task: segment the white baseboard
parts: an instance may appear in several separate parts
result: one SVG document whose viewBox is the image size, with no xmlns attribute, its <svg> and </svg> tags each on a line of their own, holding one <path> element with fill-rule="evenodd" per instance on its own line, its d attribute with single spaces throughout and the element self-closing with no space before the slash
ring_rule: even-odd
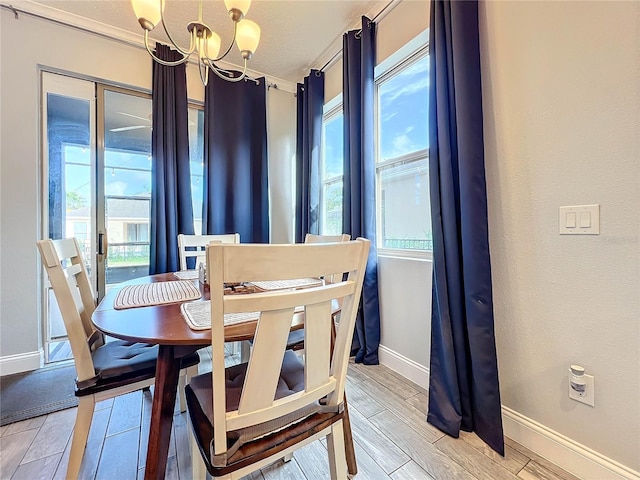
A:
<svg viewBox="0 0 640 480">
<path fill-rule="evenodd" d="M 41 349 L 36 351 L 19 354 L 0 357 L 0 376 L 34 370 L 42 367 L 44 363 L 44 351 Z"/>
<path fill-rule="evenodd" d="M 508 407 L 502 406 L 504 433 L 505 435 L 567 471 L 585 480 L 640 480 L 640 473 L 633 470 L 559 433 L 554 431 L 543 425 L 518 413 Z"/>
<path fill-rule="evenodd" d="M 504 434 L 544 458 L 584 480 L 640 480 L 640 473 L 613 460 L 507 407 L 502 406 Z M 397 372 L 406 378 L 426 389 L 429 383 L 429 369 L 380 344 L 379 351 L 379 357 L 380 363 Z"/>
<path fill-rule="evenodd" d="M 380 363 L 395 371 L 423 388 L 428 389 L 429 381 L 429 369 L 426 367 L 380 344 L 379 349 L 379 359 Z"/>
</svg>

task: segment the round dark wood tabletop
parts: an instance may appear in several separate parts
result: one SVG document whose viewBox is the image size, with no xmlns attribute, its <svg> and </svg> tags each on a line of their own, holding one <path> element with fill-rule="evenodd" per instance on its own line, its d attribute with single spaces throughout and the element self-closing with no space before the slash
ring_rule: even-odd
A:
<svg viewBox="0 0 640 480">
<path fill-rule="evenodd" d="M 120 309 L 114 309 L 114 302 L 120 290 L 126 286 L 180 280 L 172 273 L 166 273 L 137 278 L 111 287 L 92 315 L 92 320 L 97 329 L 110 336 L 125 340 L 164 345 L 211 345 L 211 330 L 195 330 L 189 327 L 180 310 L 180 303 Z M 255 333 L 257 321 L 250 321 L 225 327 L 225 341 L 232 342 L 252 339 Z M 193 301 L 209 300 L 209 288 L 195 279 L 190 281 L 201 291 L 201 298 Z M 292 329 L 301 328 L 303 323 L 303 315 L 297 315 L 292 324 Z"/>
</svg>

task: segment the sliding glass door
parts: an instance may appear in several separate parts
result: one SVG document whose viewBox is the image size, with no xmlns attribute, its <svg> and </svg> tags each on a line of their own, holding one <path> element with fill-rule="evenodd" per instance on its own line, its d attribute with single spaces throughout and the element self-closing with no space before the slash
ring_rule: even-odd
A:
<svg viewBox="0 0 640 480">
<path fill-rule="evenodd" d="M 97 297 L 101 299 L 110 286 L 131 279 L 148 275 L 150 252 L 150 227 L 152 102 L 149 94 L 46 72 L 42 74 L 42 219 L 42 236 L 55 239 L 73 237 L 79 240 Z M 190 164 L 195 226 L 196 233 L 201 233 L 203 186 L 203 130 L 204 117 L 202 107 L 190 104 L 189 111 Z M 70 357 L 64 326 L 46 276 L 43 271 L 43 325 L 46 362 Z"/>
<path fill-rule="evenodd" d="M 151 100 L 149 95 L 106 86 L 57 74 L 43 73 L 42 80 L 43 141 L 42 202 L 43 236 L 53 239 L 75 237 L 79 242 L 97 297 L 101 299 L 110 285 L 148 274 L 149 258 L 149 222 L 151 182 Z M 45 363 L 71 357 L 64 325 L 48 280 L 43 277 L 43 319 Z"/>
</svg>

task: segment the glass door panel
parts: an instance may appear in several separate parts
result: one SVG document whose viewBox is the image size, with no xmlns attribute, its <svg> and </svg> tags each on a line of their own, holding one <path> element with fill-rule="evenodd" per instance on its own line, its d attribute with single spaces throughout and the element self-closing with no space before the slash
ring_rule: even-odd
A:
<svg viewBox="0 0 640 480">
<path fill-rule="evenodd" d="M 80 244 L 89 274 L 95 287 L 95 229 L 96 219 L 95 200 L 96 196 L 95 181 L 95 89 L 93 83 L 43 72 L 43 197 L 43 237 L 57 239 L 75 236 Z M 66 342 L 66 332 L 63 321 L 46 274 L 42 282 L 44 289 L 43 297 L 45 362 L 68 359 L 71 353 Z"/>
<path fill-rule="evenodd" d="M 101 231 L 106 232 L 107 241 L 106 254 L 103 265 L 104 275 L 99 276 L 104 283 L 100 291 L 105 292 L 112 285 L 137 277 L 148 275 L 150 254 L 149 247 L 151 180 L 151 121 L 152 103 L 150 97 L 101 87 L 98 94 L 104 103 L 104 147 L 100 152 L 104 167 L 100 169 L 102 180 L 98 182 L 104 186 L 104 217 Z"/>
</svg>

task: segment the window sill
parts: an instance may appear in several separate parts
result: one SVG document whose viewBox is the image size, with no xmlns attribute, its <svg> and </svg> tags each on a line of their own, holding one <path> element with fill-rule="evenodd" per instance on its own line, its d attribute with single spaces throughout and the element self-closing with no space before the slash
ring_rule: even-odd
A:
<svg viewBox="0 0 640 480">
<path fill-rule="evenodd" d="M 378 248 L 377 253 L 378 257 L 407 259 L 413 260 L 429 262 L 433 262 L 433 256 L 431 251 L 419 250 L 394 249 L 384 248 Z"/>
</svg>

